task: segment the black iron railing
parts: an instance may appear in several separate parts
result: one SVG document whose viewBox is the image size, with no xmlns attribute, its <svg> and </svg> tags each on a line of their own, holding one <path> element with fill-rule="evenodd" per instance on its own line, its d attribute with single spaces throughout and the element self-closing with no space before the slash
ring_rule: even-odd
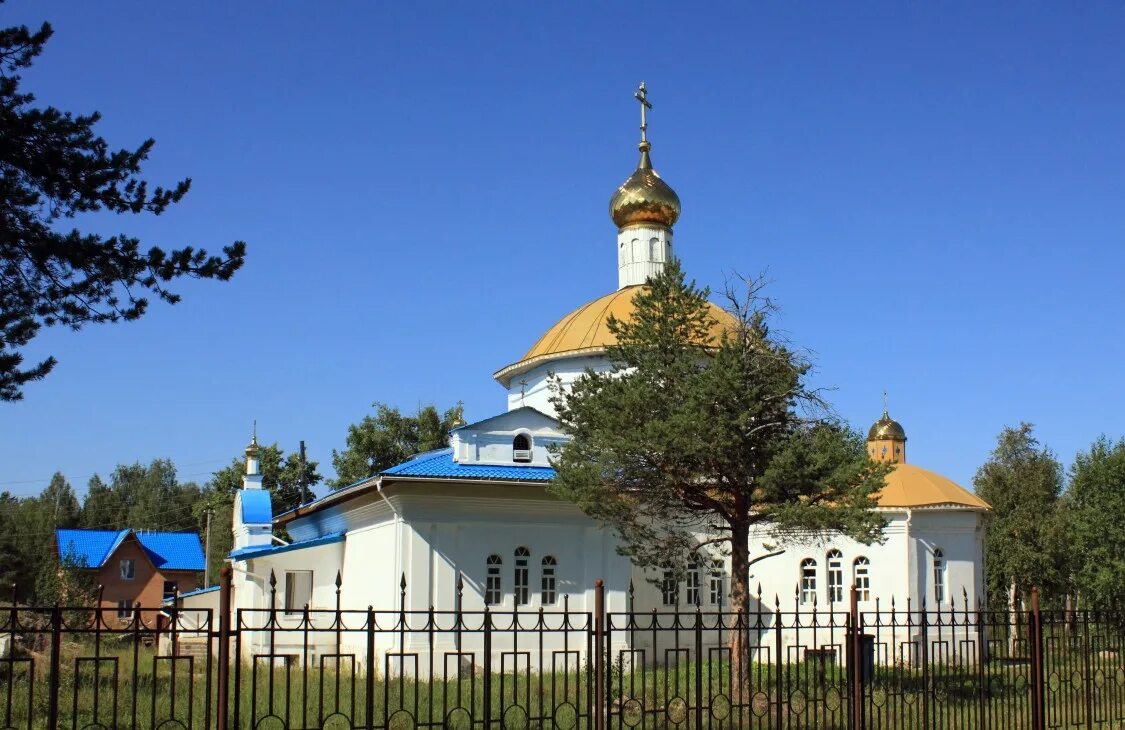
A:
<svg viewBox="0 0 1125 730">
<path fill-rule="evenodd" d="M 267 609 L 231 609 L 230 571 L 224 573 L 217 609 L 84 607 L 0 607 L 0 730 L 116 728 L 248 729 L 333 728 L 590 728 L 853 728 L 1125 728 L 1125 615 L 1117 612 L 1040 611 L 1035 592 L 1028 612 L 989 611 L 962 595 L 955 604 L 936 607 L 877 601 L 821 606 L 754 597 L 750 611 L 632 611 L 606 612 L 602 583 L 596 584 L 594 611 L 572 611 L 565 595 L 558 610 L 462 610 L 459 584 L 454 609 L 409 610 L 404 578 L 396 607 L 344 608 L 337 580 L 335 608 L 285 611 L 271 582 Z"/>
</svg>

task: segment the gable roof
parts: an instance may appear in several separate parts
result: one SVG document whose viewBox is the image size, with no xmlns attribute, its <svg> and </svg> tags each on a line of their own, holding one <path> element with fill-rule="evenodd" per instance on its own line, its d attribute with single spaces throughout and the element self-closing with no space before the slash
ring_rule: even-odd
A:
<svg viewBox="0 0 1125 730">
<path fill-rule="evenodd" d="M 407 461 L 383 471 L 382 475 L 389 477 L 412 477 L 416 478 L 494 480 L 547 482 L 555 476 L 555 470 L 551 467 L 466 463 L 460 463 L 453 460 L 451 447 L 419 454 Z"/>
<path fill-rule="evenodd" d="M 162 570 L 203 571 L 205 566 L 205 559 L 199 536 L 191 532 L 151 532 L 126 529 L 120 531 L 75 529 L 57 529 L 56 534 L 56 545 L 59 557 L 73 556 L 84 568 L 102 568 L 120 545 L 131 535 L 136 538 L 155 567 Z"/>
<path fill-rule="evenodd" d="M 557 419 L 534 407 L 525 405 L 483 419 L 470 424 L 464 424 L 451 430 L 451 432 L 466 430 L 480 430 L 481 426 L 503 420 L 516 420 L 529 416 L 538 420 L 542 423 L 558 427 L 559 423 Z"/>
<path fill-rule="evenodd" d="M 345 541 L 345 532 L 335 532 L 326 535 L 306 540 L 283 545 L 266 545 L 252 546 L 236 549 L 229 553 L 228 558 L 243 560 L 281 553 Z"/>
</svg>

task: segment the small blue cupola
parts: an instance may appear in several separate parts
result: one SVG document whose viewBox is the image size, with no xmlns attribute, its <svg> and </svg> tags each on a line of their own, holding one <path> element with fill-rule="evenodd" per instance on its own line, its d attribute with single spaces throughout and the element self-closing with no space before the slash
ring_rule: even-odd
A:
<svg viewBox="0 0 1125 730">
<path fill-rule="evenodd" d="M 259 451 L 255 433 L 246 449 L 246 471 L 243 477 L 243 486 L 235 495 L 233 510 L 233 520 L 234 550 L 245 548 L 271 545 L 273 541 L 272 532 L 272 511 L 271 494 L 261 486 L 263 479 L 260 468 Z"/>
</svg>

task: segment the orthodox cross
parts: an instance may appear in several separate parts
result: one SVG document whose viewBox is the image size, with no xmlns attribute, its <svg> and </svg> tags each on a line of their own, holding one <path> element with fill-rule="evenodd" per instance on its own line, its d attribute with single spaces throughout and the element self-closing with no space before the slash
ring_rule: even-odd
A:
<svg viewBox="0 0 1125 730">
<path fill-rule="evenodd" d="M 526 386 L 528 385 L 528 381 L 524 378 L 517 382 L 520 384 L 521 388 L 520 396 L 521 398 L 521 405 L 523 405 L 526 392 Z"/>
<path fill-rule="evenodd" d="M 642 81 L 634 97 L 640 102 L 641 108 L 641 123 L 640 127 L 641 133 L 641 143 L 647 142 L 647 110 L 653 108 L 647 97 L 647 91 L 645 83 Z"/>
<path fill-rule="evenodd" d="M 886 414 L 888 411 L 888 397 L 887 392 L 885 389 L 883 392 L 884 410 Z"/>
</svg>

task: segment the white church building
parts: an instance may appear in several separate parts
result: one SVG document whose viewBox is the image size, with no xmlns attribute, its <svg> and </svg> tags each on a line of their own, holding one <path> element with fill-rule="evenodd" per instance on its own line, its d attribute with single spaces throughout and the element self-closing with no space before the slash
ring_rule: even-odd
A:
<svg viewBox="0 0 1125 730">
<path fill-rule="evenodd" d="M 630 318 L 635 294 L 673 254 L 673 228 L 680 212 L 679 198 L 651 167 L 649 142 L 642 140 L 638 168 L 613 195 L 610 206 L 617 237 L 606 241 L 606 261 L 617 260 L 619 288 L 566 314 L 531 345 L 525 355 L 492 374 L 506 393 L 506 408 L 494 416 L 453 429 L 448 447 L 423 454 L 281 515 L 271 514 L 269 496 L 261 487 L 256 443 L 247 448 L 247 473 L 234 508 L 233 601 L 237 610 L 275 607 L 283 625 L 297 626 L 303 609 L 334 609 L 338 598 L 345 609 L 406 610 L 450 609 L 534 612 L 544 610 L 593 611 L 595 580 L 604 580 L 607 612 L 723 610 L 728 603 L 729 559 L 694 568 L 684 582 L 663 581 L 618 554 L 616 535 L 571 504 L 547 493 L 552 474 L 549 446 L 565 441 L 549 397 L 552 375 L 565 387 L 587 369 L 609 370 L 604 349 L 613 342 L 606 320 Z M 782 546 L 784 553 L 752 565 L 751 586 L 761 585 L 764 611 L 772 612 L 778 595 L 785 611 L 837 608 L 845 612 L 849 586 L 857 585 L 861 609 L 874 610 L 876 600 L 934 607 L 982 595 L 983 522 L 989 505 L 950 480 L 907 462 L 905 430 L 885 412 L 867 435 L 871 456 L 895 464 L 877 501 L 887 523 L 884 543 L 865 545 L 846 538 Z M 765 535 L 752 539 L 751 556 L 767 552 Z M 274 643 L 302 642 L 300 631 L 272 637 Z M 272 535 L 276 527 L 284 527 L 292 541 L 284 545 Z M 718 321 L 731 315 L 714 306 Z M 245 641 L 243 652 L 258 650 Z"/>
</svg>

